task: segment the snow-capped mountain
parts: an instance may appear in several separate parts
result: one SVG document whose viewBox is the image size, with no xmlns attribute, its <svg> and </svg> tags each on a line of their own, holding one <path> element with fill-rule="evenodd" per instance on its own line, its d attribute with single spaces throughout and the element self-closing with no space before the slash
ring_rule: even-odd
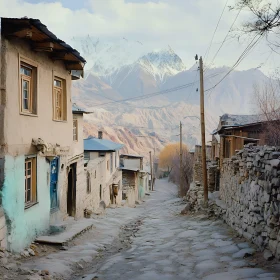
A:
<svg viewBox="0 0 280 280">
<path fill-rule="evenodd" d="M 118 71 L 121 67 L 132 64 L 134 62 L 141 56 L 145 53 L 142 42 L 137 41 L 132 41 L 125 38 L 120 38 L 114 41 L 102 41 L 101 39 L 88 36 L 81 38 L 72 38 L 72 43 L 77 49 L 81 50 L 82 55 L 86 58 L 87 62 L 86 66 L 87 74 L 92 74 L 101 77 L 108 78 L 108 82 L 110 82 L 110 79 L 114 73 Z"/>
<path fill-rule="evenodd" d="M 143 56 L 136 62 L 141 66 L 150 74 L 151 74 L 158 83 L 164 83 L 168 77 L 174 76 L 183 71 L 187 69 L 180 57 L 174 52 L 170 46 L 169 46 L 167 50 L 155 51 Z"/>
<path fill-rule="evenodd" d="M 139 50 L 137 59 L 132 50 L 134 46 L 141 47 L 141 43 L 129 42 L 124 39 L 117 44 L 102 44 L 97 41 L 90 44 L 90 38 L 88 38 L 85 49 L 89 56 L 91 66 L 87 72 L 85 79 L 75 82 L 73 86 L 73 100 L 82 106 L 88 107 L 94 113 L 87 117 L 88 123 L 113 129 L 115 134 L 121 133 L 119 128 L 127 128 L 132 134 L 149 135 L 154 132 L 164 143 L 170 141 L 178 141 L 178 131 L 170 129 L 177 126 L 183 120 L 184 141 L 191 146 L 200 143 L 199 114 L 199 76 L 197 64 L 187 69 L 179 56 L 169 47 L 163 50 L 150 52 L 143 54 Z M 206 128 L 208 132 L 208 140 L 210 140 L 210 132 L 216 128 L 219 118 L 223 113 L 242 114 L 250 113 L 253 105 L 253 85 L 269 79 L 260 71 L 256 69 L 250 69 L 246 71 L 234 71 L 216 87 L 212 90 L 208 91 L 226 75 L 230 68 L 225 67 L 205 70 L 204 80 L 205 84 L 206 122 Z M 183 88 L 169 93 L 157 94 L 150 98 L 137 101 L 115 102 L 124 99 L 129 99 L 174 88 L 183 85 L 187 85 Z M 188 116 L 196 116 L 199 118 L 192 118 Z M 88 61 L 88 56 L 83 53 Z"/>
</svg>

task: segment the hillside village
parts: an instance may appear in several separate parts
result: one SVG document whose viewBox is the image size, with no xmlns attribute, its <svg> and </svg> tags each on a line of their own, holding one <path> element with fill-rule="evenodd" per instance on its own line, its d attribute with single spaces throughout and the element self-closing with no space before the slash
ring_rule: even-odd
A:
<svg viewBox="0 0 280 280">
<path fill-rule="evenodd" d="M 179 103 L 168 105 L 175 114 L 170 114 L 163 104 L 158 113 L 153 113 L 163 133 L 148 132 L 139 125 L 120 128 L 116 135 L 113 127 L 130 119 L 135 108 L 129 109 L 113 104 L 110 113 L 102 111 L 94 102 L 89 83 L 89 76 L 85 79 L 86 59 L 75 49 L 60 39 L 40 20 L 26 17 L 18 18 L 0 17 L 0 93 L 0 279 L 139 279 L 280 279 L 280 230 L 279 226 L 280 208 L 280 136 L 278 109 L 273 110 L 273 116 L 267 113 L 210 115 L 206 131 L 207 142 L 198 143 L 193 135 L 198 133 L 204 121 L 204 111 L 198 118 L 195 111 L 186 110 L 186 106 Z M 164 78 L 186 70 L 181 60 L 169 46 L 168 53 L 178 65 L 165 74 L 154 77 L 158 82 L 169 82 Z M 179 126 L 181 134 L 176 135 L 170 121 L 179 117 L 183 120 L 188 118 L 187 137 L 183 138 L 181 120 Z M 167 163 L 162 160 L 163 151 L 169 142 L 176 142 L 178 146 Z M 161 55 L 150 53 L 137 62 L 151 72 L 156 71 L 148 61 L 152 58 L 160 59 Z M 137 112 L 143 121 L 148 114 L 144 105 Z M 122 119 L 121 109 L 128 115 Z M 216 130 L 210 129 L 217 122 Z M 142 141 L 135 138 L 149 138 Z"/>
</svg>

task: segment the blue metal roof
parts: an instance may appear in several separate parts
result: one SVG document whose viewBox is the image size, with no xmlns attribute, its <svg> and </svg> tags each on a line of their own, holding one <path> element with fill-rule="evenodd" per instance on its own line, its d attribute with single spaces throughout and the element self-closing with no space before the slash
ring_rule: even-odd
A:
<svg viewBox="0 0 280 280">
<path fill-rule="evenodd" d="M 84 150 L 87 151 L 114 151 L 119 150 L 125 145 L 118 143 L 114 142 L 110 140 L 105 139 L 101 139 L 92 137 L 88 137 L 90 138 L 84 139 Z"/>
</svg>

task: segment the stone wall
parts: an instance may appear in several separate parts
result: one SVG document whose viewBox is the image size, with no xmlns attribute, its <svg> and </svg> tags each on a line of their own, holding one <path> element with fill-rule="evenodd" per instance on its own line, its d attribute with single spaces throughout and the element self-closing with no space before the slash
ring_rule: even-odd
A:
<svg viewBox="0 0 280 280">
<path fill-rule="evenodd" d="M 222 166 L 220 186 L 220 198 L 226 207 L 221 208 L 223 213 L 223 217 L 227 223 L 240 233 L 239 234 L 250 240 L 262 249 L 268 248 L 275 257 L 280 258 L 280 227 L 279 223 L 280 211 L 280 150 L 273 147 L 255 147 L 249 144 L 245 146 L 243 150 L 239 151 L 236 156 L 224 160 Z"/>
</svg>

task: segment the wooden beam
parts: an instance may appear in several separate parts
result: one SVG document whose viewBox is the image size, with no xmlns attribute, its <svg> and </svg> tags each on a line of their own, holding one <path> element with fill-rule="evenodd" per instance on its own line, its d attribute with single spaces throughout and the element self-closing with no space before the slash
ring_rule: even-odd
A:
<svg viewBox="0 0 280 280">
<path fill-rule="evenodd" d="M 51 56 L 52 59 L 55 60 L 65 60 L 65 57 L 67 53 L 67 51 L 60 51 L 54 50 L 52 55 Z"/>
<path fill-rule="evenodd" d="M 75 62 L 71 61 L 72 62 L 65 62 L 66 68 L 68 70 L 83 70 L 84 66 L 84 63 L 83 63 L 79 61 Z"/>
<path fill-rule="evenodd" d="M 53 50 L 54 44 L 51 42 L 34 42 L 32 45 L 32 49 L 35 51 L 39 52 L 41 51 L 48 52 L 52 52 Z"/>
<path fill-rule="evenodd" d="M 29 27 L 28 29 L 24 29 L 15 31 L 13 32 L 9 32 L 5 34 L 4 35 L 8 37 L 12 37 L 25 38 L 32 38 L 32 31 Z"/>
</svg>

